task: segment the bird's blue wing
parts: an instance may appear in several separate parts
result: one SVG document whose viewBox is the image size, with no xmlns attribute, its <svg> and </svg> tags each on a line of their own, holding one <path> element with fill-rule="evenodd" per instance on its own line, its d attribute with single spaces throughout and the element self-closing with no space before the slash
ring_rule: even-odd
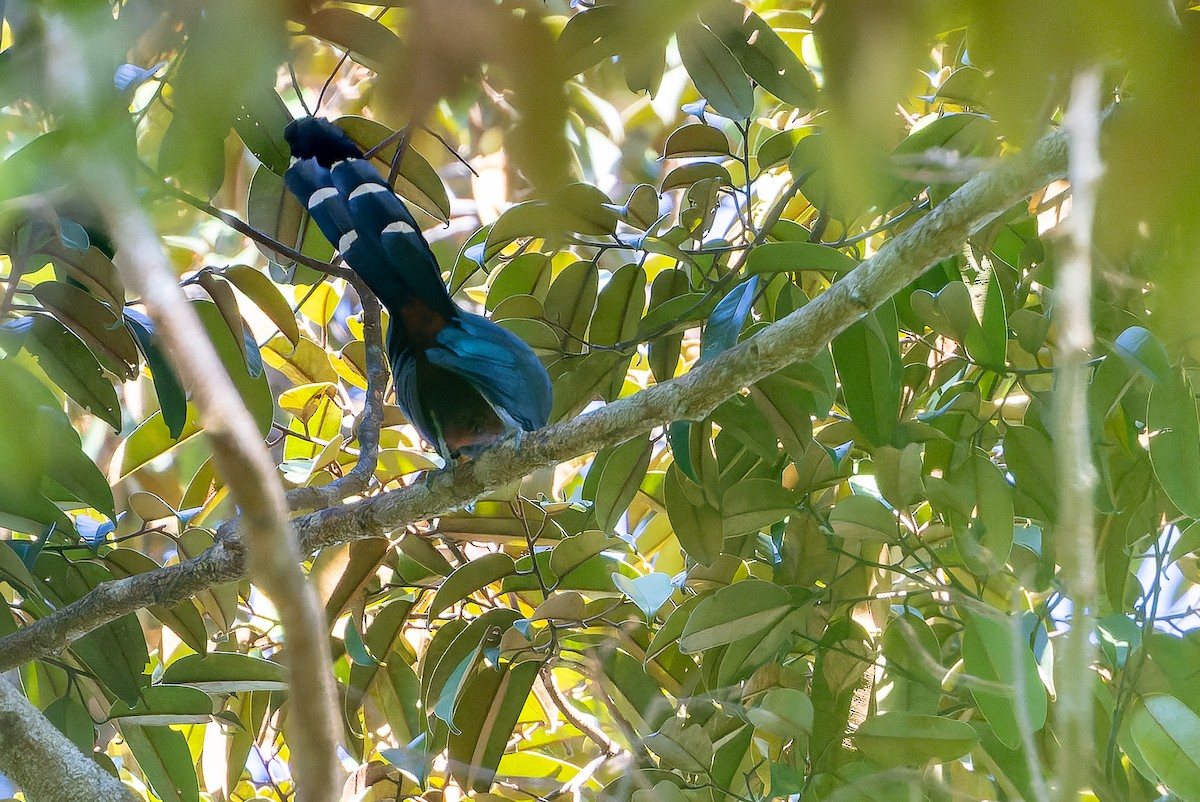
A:
<svg viewBox="0 0 1200 802">
<path fill-rule="evenodd" d="M 446 449 L 434 422 L 428 419 L 420 403 L 417 376 L 417 360 L 408 349 L 401 349 L 392 361 L 393 379 L 396 403 L 410 423 L 417 429 L 422 438 L 432 445 L 445 456 Z"/>
<path fill-rule="evenodd" d="M 498 413 L 502 413 L 528 432 L 545 426 L 549 418 L 552 404 L 552 388 L 548 374 L 533 350 L 515 335 L 483 317 L 462 312 L 458 317 L 437 335 L 438 346 L 425 352 L 430 362 L 463 376 L 480 392 Z"/>
</svg>

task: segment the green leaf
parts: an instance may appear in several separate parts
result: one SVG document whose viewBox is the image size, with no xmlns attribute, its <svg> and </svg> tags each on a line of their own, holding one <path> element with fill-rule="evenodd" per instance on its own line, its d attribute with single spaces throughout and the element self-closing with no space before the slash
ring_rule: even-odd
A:
<svg viewBox="0 0 1200 802">
<path fill-rule="evenodd" d="M 264 362 L 281 373 L 295 385 L 337 382 L 337 374 L 330 362 L 328 354 L 325 349 L 303 335 L 294 347 L 285 336 L 279 335 L 269 341 L 262 351 Z"/>
<path fill-rule="evenodd" d="M 746 710 L 746 717 L 756 728 L 787 740 L 805 737 L 812 731 L 814 712 L 812 703 L 808 696 L 801 691 L 791 688 L 774 688 L 765 693 L 757 705 Z"/>
<path fill-rule="evenodd" d="M 234 286 L 251 300 L 279 329 L 282 334 L 294 345 L 299 342 L 299 332 L 296 316 L 291 307 L 275 284 L 263 273 L 246 265 L 233 265 L 216 271 L 222 276 L 230 281 Z"/>
<path fill-rule="evenodd" d="M 1167 382 L 1171 380 L 1171 370 L 1169 358 L 1165 348 L 1155 335 L 1141 326 L 1130 326 L 1118 335 L 1113 344 L 1114 351 L 1119 357 L 1133 368 L 1155 382 Z"/>
<path fill-rule="evenodd" d="M 631 192 L 628 200 L 622 210 L 625 221 L 635 228 L 645 231 L 651 228 L 659 219 L 660 197 L 655 188 L 648 184 L 639 184 Z"/>
<path fill-rule="evenodd" d="M 972 66 L 963 66 L 953 71 L 939 86 L 934 98 L 967 105 L 977 105 L 981 103 L 986 94 L 986 77 L 984 71 Z"/>
<path fill-rule="evenodd" d="M 460 732 L 452 732 L 448 740 L 448 751 L 452 775 L 461 787 L 484 793 L 490 789 L 501 761 L 542 665 L 542 662 L 531 661 L 509 666 L 502 670 L 488 669 L 471 678 L 464 692 L 473 703 L 455 718 Z"/>
<path fill-rule="evenodd" d="M 210 270 L 201 270 L 195 275 L 196 283 L 203 288 L 216 307 L 239 348 L 243 361 L 249 370 L 252 364 L 243 334 L 245 328 L 236 297 L 229 283 Z M 259 356 L 255 348 L 254 359 L 258 360 Z"/>
<path fill-rule="evenodd" d="M 763 529 L 796 512 L 797 500 L 793 493 L 782 486 L 779 481 L 773 479 L 751 478 L 734 483 L 721 497 L 722 528 L 725 537 L 732 537 Z"/>
<path fill-rule="evenodd" d="M 735 120 L 742 120 L 750 117 L 754 110 L 754 95 L 750 82 L 737 59 L 717 36 L 697 22 L 689 22 L 681 26 L 676 33 L 681 60 L 700 93 L 720 115 Z"/>
<path fill-rule="evenodd" d="M 347 655 L 356 666 L 367 666 L 378 665 L 379 662 L 364 643 L 353 616 L 351 616 L 347 623 L 344 635 L 344 641 Z"/>
<path fill-rule="evenodd" d="M 695 503 L 682 483 L 689 482 L 676 462 L 669 468 L 664 479 L 664 491 L 666 510 L 673 530 L 683 550 L 698 563 L 710 566 L 720 555 L 724 540 L 723 525 L 719 511 L 706 503 Z"/>
<path fill-rule="evenodd" d="M 1037 505 L 1040 519 L 1051 522 L 1057 521 L 1058 512 L 1056 459 L 1052 443 L 1046 436 L 1031 427 L 1019 426 L 1008 426 L 1004 434 L 1004 459 L 1008 470 L 1015 479 L 1017 491 L 1026 495 Z"/>
<path fill-rule="evenodd" d="M 502 552 L 493 552 L 471 560 L 458 568 L 444 581 L 432 600 L 428 612 L 428 618 L 432 620 L 449 607 L 491 584 L 515 573 L 516 566 L 512 558 Z"/>
<path fill-rule="evenodd" d="M 585 497 L 593 499 L 593 512 L 597 527 L 605 531 L 612 531 L 617 522 L 626 511 L 643 480 L 652 454 L 653 442 L 645 436 L 635 438 L 617 446 L 604 448 L 597 454 L 588 473 L 587 482 L 592 484 L 589 493 L 585 483 Z"/>
<path fill-rule="evenodd" d="M 184 656 L 167 666 L 161 679 L 165 683 L 191 686 L 207 693 L 234 693 L 246 691 L 277 691 L 286 690 L 286 669 L 278 663 L 247 655 L 233 652 L 214 652 L 207 654 L 196 654 Z"/>
<path fill-rule="evenodd" d="M 138 361 L 137 345 L 129 330 L 114 311 L 83 289 L 63 282 L 47 281 L 35 286 L 33 292 L 38 301 L 62 323 L 84 342 L 112 373 L 126 380 L 135 378 Z"/>
<path fill-rule="evenodd" d="M 679 786 L 676 780 L 661 780 L 649 788 L 632 786 L 636 788 L 630 798 L 631 802 L 691 802 L 692 797 L 687 796 Z M 616 780 L 613 784 L 619 784 L 621 780 Z"/>
<path fill-rule="evenodd" d="M 273 88 L 262 87 L 257 91 L 250 92 L 250 97 L 242 102 L 233 123 L 233 127 L 249 151 L 266 166 L 281 177 L 287 169 L 291 158 L 290 150 L 283 136 L 284 127 L 291 121 L 291 116 L 284 101 Z"/>
<path fill-rule="evenodd" d="M 1154 694 L 1144 697 L 1135 704 L 1128 723 L 1129 731 L 1134 743 L 1146 762 L 1171 792 L 1187 802 L 1200 801 L 1200 717 L 1176 697 L 1164 694 Z"/>
<path fill-rule="evenodd" d="M 90 246 L 90 238 L 86 230 L 79 223 L 64 217 L 59 217 L 59 239 L 64 246 L 77 251 L 86 251 Z"/>
<path fill-rule="evenodd" d="M 614 582 L 620 591 L 638 606 L 647 617 L 652 617 L 670 597 L 674 591 L 670 576 L 657 572 L 644 575 L 631 579 L 619 574 L 614 574 L 613 578 Z"/>
<path fill-rule="evenodd" d="M 950 482 L 967 497 L 973 499 L 972 509 L 966 520 L 955 520 L 955 540 L 965 564 L 975 573 L 985 575 L 1001 570 L 1007 560 L 1014 541 L 1014 514 L 1012 489 L 1001 470 L 987 456 L 977 451 L 970 460 L 950 475 Z"/>
<path fill-rule="evenodd" d="M 715 591 L 704 591 L 696 595 L 688 597 L 665 617 L 667 618 L 658 629 L 646 650 L 645 663 L 657 659 L 666 652 L 677 651 L 679 639 L 695 607 L 705 598 L 711 595 Z"/>
<path fill-rule="evenodd" d="M 1030 726 L 1034 732 L 1041 730 L 1047 719 L 1047 694 L 1039 676 L 1032 651 L 1024 642 L 1014 642 L 1014 635 L 1006 621 L 968 611 L 965 617 L 963 633 L 962 654 L 966 673 L 990 683 L 987 687 L 969 686 L 976 703 L 999 740 L 1011 749 L 1023 748 L 1016 713 L 1016 705 L 1022 706 Z M 1014 697 L 1019 671 L 1023 695 L 1019 698 Z"/>
<path fill-rule="evenodd" d="M 794 609 L 768 627 L 727 645 L 719 656 L 719 664 L 714 683 L 724 687 L 749 679 L 755 671 L 767 664 L 777 660 L 788 651 L 797 634 L 806 624 L 806 613 L 799 609 Z M 711 678 L 711 662 L 709 674 Z"/>
<path fill-rule="evenodd" d="M 702 727 L 696 724 L 686 725 L 682 719 L 670 718 L 659 731 L 646 737 L 645 746 L 658 755 L 667 765 L 689 774 L 707 772 L 711 767 L 714 755 L 714 743 Z"/>
<path fill-rule="evenodd" d="M 41 445 L 46 451 L 47 480 L 67 491 L 70 496 L 102 513 L 110 519 L 115 519 L 116 515 L 112 490 L 105 476 L 83 451 L 78 433 L 72 428 L 68 419 L 59 409 L 42 406 L 35 412 L 40 424 Z M 27 425 L 32 425 L 35 421 L 27 420 Z"/>
<path fill-rule="evenodd" d="M 464 696 L 465 682 L 472 671 L 480 662 L 485 648 L 498 646 L 501 635 L 521 617 L 519 613 L 511 609 L 497 608 L 488 611 L 464 626 L 452 621 L 439 628 L 421 661 L 421 698 L 425 710 L 453 727 Z"/>
<path fill-rule="evenodd" d="M 174 178 L 182 189 L 204 200 L 214 198 L 224 180 L 225 154 L 223 137 L 212 124 L 195 124 L 189 116 L 175 114 L 163 137 L 159 150 L 158 169 L 165 176 Z"/>
<path fill-rule="evenodd" d="M 121 429 L 121 411 L 114 387 L 103 375 L 99 362 L 84 343 L 57 320 L 45 314 L 35 313 L 0 327 L 0 345 L 11 354 L 20 348 L 30 353 L 48 377 L 75 401 L 111 426 L 115 432 Z"/>
<path fill-rule="evenodd" d="M 739 2 L 707 3 L 703 10 L 702 19 L 732 53 L 748 75 L 765 90 L 804 113 L 811 111 L 818 104 L 818 92 L 815 82 L 793 50 L 763 18 Z"/>
<path fill-rule="evenodd" d="M 73 692 L 69 692 L 50 704 L 43 712 L 49 721 L 85 754 L 91 754 L 95 747 L 96 735 L 94 723 L 86 707 Z"/>
<path fill-rule="evenodd" d="M 674 158 L 708 156 L 730 156 L 729 141 L 720 129 L 704 124 L 697 123 L 682 126 L 669 135 L 664 146 L 663 158 Z M 657 213 L 657 202 L 654 209 Z"/>
<path fill-rule="evenodd" d="M 1004 296 L 996 270 L 991 268 L 987 283 L 982 287 L 977 284 L 971 287 L 973 308 L 978 324 L 969 330 L 964 340 L 964 344 L 972 358 L 984 364 L 993 366 L 1004 365 L 1007 359 L 1008 330 Z M 983 292 L 983 298 L 978 297 Z"/>
<path fill-rule="evenodd" d="M 347 721 L 354 723 L 357 719 L 357 712 L 370 692 L 378 689 L 373 684 L 377 678 L 386 683 L 410 684 L 416 686 L 417 692 L 398 698 L 401 705 L 415 705 L 419 694 L 419 682 L 406 662 L 402 647 L 399 642 L 414 603 L 406 597 L 389 602 L 376 614 L 359 646 L 361 662 L 352 658 L 343 707 Z M 375 655 L 386 659 L 387 665 L 382 667 Z M 347 652 L 351 648 L 348 641 Z M 404 715 L 409 716 L 407 708 Z"/>
<path fill-rule="evenodd" d="M 552 261 L 547 255 L 539 253 L 524 253 L 509 261 L 490 279 L 485 307 L 489 311 L 495 310 L 498 304 L 511 297 L 531 296 L 536 299 L 545 299 L 553 271 Z"/>
<path fill-rule="evenodd" d="M 660 272 L 652 281 L 648 310 L 639 327 L 639 334 L 647 330 L 647 325 L 658 309 L 688 294 L 691 287 L 686 271 L 678 268 L 672 268 Z M 673 376 L 678 365 L 683 335 L 683 331 L 679 331 L 651 338 L 648 343 L 648 361 L 652 372 L 657 381 L 665 381 Z M 687 307 L 696 308 L 694 299 Z M 680 316 L 672 315 L 673 320 Z"/>
<path fill-rule="evenodd" d="M 151 372 L 160 409 L 160 429 L 165 429 L 166 440 L 173 441 L 180 439 L 187 421 L 188 408 L 184 390 L 178 378 L 155 339 L 153 325 L 149 318 L 139 312 L 126 309 L 125 320 L 136 338 Z M 139 425 L 138 429 L 148 425 L 148 420 Z M 130 473 L 124 469 L 124 461 L 122 477 Z"/>
<path fill-rule="evenodd" d="M 565 267 L 556 277 L 547 291 L 543 305 L 547 321 L 563 330 L 563 348 L 568 353 L 581 353 L 584 339 L 597 301 L 598 271 L 594 262 L 576 261 Z"/>
<path fill-rule="evenodd" d="M 748 274 L 772 274 L 782 272 L 796 272 L 806 270 L 818 270 L 829 271 L 840 274 L 854 269 L 859 264 L 857 260 L 830 246 L 807 242 L 772 242 L 761 245 L 752 250 L 746 260 L 745 269 Z"/>
<path fill-rule="evenodd" d="M 592 343 L 600 345 L 613 345 L 634 338 L 645 305 L 646 295 L 646 274 L 642 266 L 630 263 L 622 266 L 615 271 L 604 288 L 600 291 L 588 338 Z"/>
<path fill-rule="evenodd" d="M 152 685 L 143 690 L 139 699 L 131 705 L 119 700 L 112 705 L 108 719 L 119 719 L 123 725 L 132 724 L 143 726 L 161 726 L 183 724 L 202 724 L 210 722 L 213 715 L 213 700 L 203 691 L 184 685 L 164 685 Z"/>
<path fill-rule="evenodd" d="M 868 495 L 853 495 L 838 501 L 830 515 L 830 523 L 836 536 L 846 539 L 878 543 L 895 543 L 898 537 L 897 521 L 892 512 L 880 500 Z"/>
<path fill-rule="evenodd" d="M 180 732 L 164 727 L 146 729 L 135 724 L 126 724 L 121 727 L 122 734 L 156 796 L 164 802 L 196 802 L 200 800 L 197 774 L 186 739 Z"/>
<path fill-rule="evenodd" d="M 661 184 L 660 191 L 664 193 L 677 189 L 689 187 L 703 180 L 715 178 L 719 180 L 721 185 L 732 185 L 732 181 L 728 170 L 723 165 L 710 162 L 696 162 L 675 168 L 665 176 Z"/>
<path fill-rule="evenodd" d="M 894 507 L 906 507 L 917 502 L 923 490 L 921 481 L 922 469 L 921 444 L 917 443 L 909 443 L 902 450 L 889 446 L 884 446 L 876 449 L 872 456 L 876 479 L 881 495 Z"/>
<path fill-rule="evenodd" d="M 394 32 L 380 22 L 350 9 L 338 7 L 327 7 L 318 11 L 305 21 L 305 33 L 327 41 L 347 51 L 354 60 L 379 74 L 397 63 L 403 52 L 403 46 Z"/>
<path fill-rule="evenodd" d="M 746 321 L 750 314 L 758 285 L 758 278 L 753 276 L 730 291 L 715 307 L 702 334 L 701 345 L 700 363 L 705 362 L 734 346 Z"/>
<path fill-rule="evenodd" d="M 556 577 L 564 577 L 603 551 L 626 548 L 624 541 L 603 531 L 595 530 L 587 530 L 576 535 L 564 538 L 556 545 L 551 553 L 549 566 Z"/>
<path fill-rule="evenodd" d="M 790 157 L 797 143 L 811 132 L 809 128 L 791 128 L 773 134 L 762 141 L 757 150 L 755 156 L 760 169 L 766 170 L 786 162 Z"/>
<path fill-rule="evenodd" d="M 941 659 L 941 647 L 936 635 L 928 623 L 916 613 L 906 609 L 889 622 L 882 637 L 882 646 L 887 668 L 887 675 L 892 684 L 892 689 L 882 707 L 889 712 L 936 713 L 941 701 L 941 685 L 945 672 Z"/>
<path fill-rule="evenodd" d="M 135 428 L 126 439 L 119 477 L 123 479 L 164 454 L 169 453 L 190 440 L 202 431 L 195 408 L 189 405 L 187 409 L 187 416 L 177 438 L 172 436 L 161 411 L 153 414 Z"/>
<path fill-rule="evenodd" d="M 793 609 L 791 597 L 785 589 L 773 583 L 755 579 L 747 579 L 719 590 L 698 605 L 689 618 L 679 642 L 680 651 L 686 654 L 699 652 L 752 636 L 776 624 Z"/>
<path fill-rule="evenodd" d="M 86 251 L 81 253 L 65 248 L 59 249 L 51 248 L 47 251 L 54 264 L 90 293 L 96 296 L 112 310 L 124 308 L 125 294 L 118 270 L 108 256 L 93 245 Z"/>
<path fill-rule="evenodd" d="M 282 178 L 265 165 L 261 165 L 252 177 L 246 203 L 247 222 L 256 230 L 268 235 L 275 241 L 318 261 L 327 262 L 333 258 L 335 250 L 308 215 L 304 207 L 294 195 L 286 189 Z M 315 284 L 323 279 L 322 274 L 306 266 L 297 266 L 293 260 L 273 250 L 267 245 L 256 242 L 257 249 L 275 265 L 280 265 L 290 282 L 301 284 Z"/>
<path fill-rule="evenodd" d="M 946 763 L 967 755 L 979 738 L 968 722 L 943 717 L 902 712 L 869 716 L 854 733 L 853 738 L 856 745 L 871 761 L 888 767 L 931 762 Z"/>
<path fill-rule="evenodd" d="M 895 315 L 889 315 L 884 307 L 856 322 L 833 340 L 832 349 L 846 407 L 855 425 L 872 444 L 878 446 L 888 444 L 896 425 L 900 406 L 901 378 Z"/>
<path fill-rule="evenodd" d="M 952 280 L 934 294 L 924 290 L 916 290 L 911 297 L 911 304 L 914 312 L 922 322 L 938 333 L 962 343 L 966 342 L 969 336 L 980 328 L 974 312 L 971 291 L 963 281 Z"/>
<path fill-rule="evenodd" d="M 275 406 L 265 373 L 259 372 L 256 377 L 248 371 L 240 339 L 230 330 L 220 312 L 214 304 L 202 301 L 194 301 L 192 305 L 197 314 L 234 385 L 263 436 L 270 431 Z"/>
</svg>

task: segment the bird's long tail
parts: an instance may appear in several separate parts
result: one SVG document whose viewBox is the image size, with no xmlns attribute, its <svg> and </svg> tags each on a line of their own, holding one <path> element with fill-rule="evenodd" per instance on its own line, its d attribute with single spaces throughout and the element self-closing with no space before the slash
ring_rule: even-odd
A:
<svg viewBox="0 0 1200 802">
<path fill-rule="evenodd" d="M 284 133 L 296 161 L 284 176 L 287 187 L 300 199 L 327 238 L 333 243 L 348 264 L 362 278 L 395 318 L 405 304 L 415 299 L 442 317 L 449 318 L 457 314 L 440 274 L 437 262 L 413 215 L 349 136 L 331 121 L 310 117 L 291 122 Z"/>
</svg>

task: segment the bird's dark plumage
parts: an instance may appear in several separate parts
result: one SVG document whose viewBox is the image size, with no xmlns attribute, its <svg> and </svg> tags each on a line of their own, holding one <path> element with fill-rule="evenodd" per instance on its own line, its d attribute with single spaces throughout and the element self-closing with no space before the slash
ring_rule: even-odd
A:
<svg viewBox="0 0 1200 802">
<path fill-rule="evenodd" d="M 485 318 L 460 310 L 448 294 L 435 258 L 411 213 L 345 131 L 325 119 L 305 118 L 289 123 L 284 135 L 296 160 L 284 176 L 288 189 L 300 199 L 322 231 L 388 310 L 391 317 L 387 346 L 399 406 L 424 437 L 445 457 L 472 456 L 513 430 L 531 431 L 547 424 L 553 395 L 548 374 L 532 350 L 519 338 Z"/>
</svg>

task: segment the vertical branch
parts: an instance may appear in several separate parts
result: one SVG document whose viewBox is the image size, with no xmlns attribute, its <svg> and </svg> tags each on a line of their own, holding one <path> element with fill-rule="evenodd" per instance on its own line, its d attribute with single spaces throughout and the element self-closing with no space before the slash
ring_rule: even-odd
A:
<svg viewBox="0 0 1200 802">
<path fill-rule="evenodd" d="M 119 250 L 117 262 L 128 285 L 141 297 L 156 325 L 167 354 L 194 402 L 213 450 L 214 461 L 241 514 L 239 530 L 247 545 L 251 579 L 263 589 L 278 609 L 286 635 L 285 663 L 289 671 L 292 762 L 301 800 L 326 800 L 335 797 L 336 782 L 334 690 L 329 649 L 320 605 L 300 566 L 301 556 L 287 514 L 282 488 L 257 428 L 198 319 L 177 282 L 149 220 L 118 175 L 95 168 L 93 191 L 103 190 L 104 215 Z M 94 163 L 101 164 L 104 154 L 97 154 Z"/>
<path fill-rule="evenodd" d="M 362 305 L 367 387 L 364 408 L 356 433 L 359 444 L 358 458 L 353 468 L 343 476 L 325 485 L 293 488 L 287 492 L 287 504 L 292 511 L 313 510 L 331 506 L 367 489 L 377 467 L 380 433 L 385 413 L 385 395 L 388 378 L 387 358 L 384 340 L 380 303 L 355 274 L 348 279 L 358 293 Z"/>
<path fill-rule="evenodd" d="M 1063 544 L 1063 573 L 1072 608 L 1072 619 L 1059 683 L 1056 732 L 1059 740 L 1058 798 L 1073 801 L 1086 782 L 1086 775 L 1093 763 L 1091 649 L 1097 588 L 1093 499 L 1096 477 L 1091 455 L 1087 400 L 1087 362 L 1093 341 L 1090 307 L 1092 297 L 1091 244 L 1097 186 L 1102 170 L 1099 142 L 1100 127 L 1101 69 L 1093 67 L 1076 75 L 1064 120 L 1069 150 L 1068 175 L 1072 191 L 1072 208 L 1065 223 L 1067 255 L 1062 264 L 1055 294 L 1055 318 L 1059 332 L 1054 406 L 1055 438 L 1060 503 L 1058 540 Z"/>
<path fill-rule="evenodd" d="M 86 133 L 75 140 L 75 166 L 86 193 L 100 211 L 118 249 L 117 264 L 127 284 L 142 300 L 155 324 L 167 355 L 194 403 L 212 448 L 214 463 L 240 512 L 239 531 L 247 546 L 250 575 L 276 605 L 287 638 L 283 652 L 290 688 L 289 739 L 299 802 L 324 802 L 337 797 L 337 782 L 335 690 L 323 610 L 300 565 L 301 558 L 276 470 L 255 424 L 195 312 L 184 295 L 148 214 L 137 202 L 132 184 L 109 153 L 94 145 Z M 45 66 L 49 86 L 78 132 L 106 124 L 95 116 L 94 98 L 88 92 L 89 67 L 79 55 L 88 52 L 80 35 L 66 18 L 47 13 L 44 23 L 49 56 Z"/>
</svg>

